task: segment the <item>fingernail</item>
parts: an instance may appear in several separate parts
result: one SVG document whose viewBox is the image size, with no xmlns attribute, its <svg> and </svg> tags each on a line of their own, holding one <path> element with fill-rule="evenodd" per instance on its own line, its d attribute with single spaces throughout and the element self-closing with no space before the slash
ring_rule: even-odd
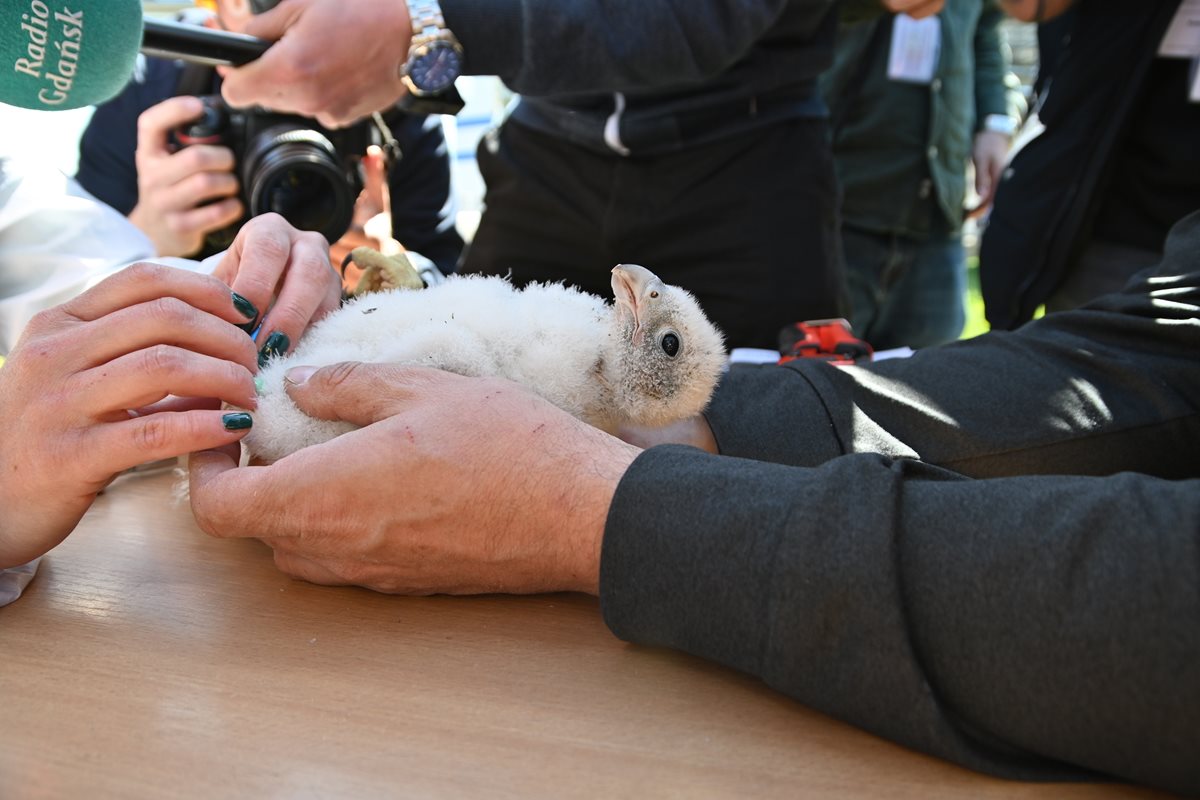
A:
<svg viewBox="0 0 1200 800">
<path fill-rule="evenodd" d="M 257 395 L 261 395 L 264 390 L 264 380 L 260 377 L 256 376 L 254 379 L 255 390 Z"/>
<path fill-rule="evenodd" d="M 317 369 L 316 367 L 306 366 L 299 366 L 291 369 L 286 372 L 284 378 L 285 382 L 292 385 L 300 385 L 306 382 Z"/>
<path fill-rule="evenodd" d="M 224 428 L 231 431 L 236 430 L 243 430 L 251 428 L 253 423 L 252 416 L 248 413 L 243 412 L 224 414 L 222 420 Z"/>
<path fill-rule="evenodd" d="M 283 332 L 275 331 L 268 336 L 267 340 L 259 352 L 258 357 L 258 365 L 261 370 L 270 359 L 278 355 L 282 355 L 286 353 L 290 346 L 290 339 Z"/>
<path fill-rule="evenodd" d="M 232 300 L 235 307 L 245 318 L 252 321 L 256 319 L 258 315 L 258 311 L 254 304 L 243 296 L 235 292 L 231 292 Z"/>
</svg>

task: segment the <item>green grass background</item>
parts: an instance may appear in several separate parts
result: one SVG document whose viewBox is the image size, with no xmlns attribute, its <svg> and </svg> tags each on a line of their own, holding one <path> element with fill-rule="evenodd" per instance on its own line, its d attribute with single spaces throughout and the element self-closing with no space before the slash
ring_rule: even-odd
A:
<svg viewBox="0 0 1200 800">
<path fill-rule="evenodd" d="M 988 331 L 989 327 L 984 314 L 983 300 L 980 293 L 979 282 L 978 257 L 973 255 L 967 259 L 967 290 L 964 328 L 960 337 L 962 339 L 971 338 Z"/>
</svg>

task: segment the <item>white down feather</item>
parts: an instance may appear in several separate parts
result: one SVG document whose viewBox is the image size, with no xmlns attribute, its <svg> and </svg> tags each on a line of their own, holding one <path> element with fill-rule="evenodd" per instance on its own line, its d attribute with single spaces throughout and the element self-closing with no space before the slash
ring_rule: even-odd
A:
<svg viewBox="0 0 1200 800">
<path fill-rule="evenodd" d="M 628 356 L 618 354 L 636 323 L 632 311 L 621 321 L 622 306 L 560 284 L 531 284 L 520 291 L 500 277 L 455 276 L 425 291 L 397 290 L 362 295 L 314 326 L 288 355 L 273 359 L 259 372 L 262 384 L 252 430 L 244 441 L 250 456 L 269 462 L 354 429 L 351 423 L 316 420 L 302 413 L 285 393 L 284 373 L 295 366 L 323 366 L 347 360 L 432 366 L 466 376 L 501 376 L 520 383 L 571 414 L 604 428 L 623 421 L 664 422 L 659 410 L 644 420 L 627 420 L 629 413 L 615 411 L 613 369 Z M 645 268 L 633 267 L 649 276 L 661 291 L 679 294 L 690 320 L 687 337 L 698 364 L 679 412 L 670 411 L 677 419 L 699 412 L 707 402 L 725 360 L 720 335 L 703 316 L 691 295 L 674 287 L 666 287 Z"/>
</svg>

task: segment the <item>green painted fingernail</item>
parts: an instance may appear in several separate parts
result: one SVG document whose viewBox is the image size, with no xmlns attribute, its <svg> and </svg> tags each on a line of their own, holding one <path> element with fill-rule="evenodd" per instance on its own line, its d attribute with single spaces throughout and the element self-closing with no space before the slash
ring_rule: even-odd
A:
<svg viewBox="0 0 1200 800">
<path fill-rule="evenodd" d="M 282 355 L 286 353 L 290 346 L 290 340 L 288 336 L 281 332 L 277 331 L 270 334 L 258 355 L 258 365 L 261 370 L 270 359 L 278 355 Z"/>
<path fill-rule="evenodd" d="M 260 377 L 256 376 L 254 379 L 255 390 L 257 395 L 261 395 L 264 390 L 264 380 Z"/>
<path fill-rule="evenodd" d="M 256 319 L 258 315 L 258 311 L 254 304 L 250 302 L 247 298 L 235 292 L 231 292 L 232 300 L 234 305 L 238 312 L 248 319 L 252 321 Z"/>
<path fill-rule="evenodd" d="M 223 426 L 228 430 L 244 430 L 252 427 L 253 421 L 251 414 L 243 412 L 225 414 L 222 418 Z"/>
</svg>

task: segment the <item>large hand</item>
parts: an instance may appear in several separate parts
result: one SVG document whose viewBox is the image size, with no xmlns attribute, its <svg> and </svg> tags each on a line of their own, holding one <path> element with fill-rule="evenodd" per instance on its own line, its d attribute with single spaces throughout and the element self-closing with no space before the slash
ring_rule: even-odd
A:
<svg viewBox="0 0 1200 800">
<path fill-rule="evenodd" d="M 145 110 L 138 119 L 138 141 L 135 160 L 138 180 L 138 202 L 128 218 L 150 238 L 159 256 L 190 256 L 199 250 L 206 234 L 237 222 L 245 212 L 238 197 L 239 185 L 234 173 L 234 156 L 229 148 L 216 145 L 196 144 L 175 151 L 169 141 L 170 132 L 199 117 L 203 109 L 200 99 L 193 97 L 174 97 Z"/>
<path fill-rule="evenodd" d="M 233 291 L 266 313 L 259 323 L 261 329 L 257 341 L 261 345 L 260 359 L 287 352 L 308 326 L 339 306 L 341 297 L 341 278 L 329 262 L 329 244 L 319 233 L 298 231 L 279 215 L 272 213 L 253 218 L 240 229 L 232 245 L 219 262 L 213 274 L 232 287 Z M 251 330 L 254 325 L 252 321 L 245 327 Z"/>
<path fill-rule="evenodd" d="M 639 450 L 579 421 L 514 384 L 498 379 L 473 379 L 425 368 L 349 363 L 319 369 L 306 378 L 294 369 L 289 394 L 306 413 L 320 418 L 348 420 L 364 427 L 328 442 L 296 452 L 270 466 L 235 468 L 230 457 L 216 452 L 194 454 L 190 460 L 192 508 L 201 527 L 215 536 L 261 537 L 274 549 L 276 564 L 286 573 L 318 583 L 363 585 L 381 591 L 412 594 L 501 592 L 524 593 L 563 590 L 597 592 L 600 548 L 607 512 L 617 483 Z"/>
<path fill-rule="evenodd" d="M 217 408 L 221 400 L 247 409 L 255 406 L 253 343 L 232 324 L 246 321 L 236 309 L 228 287 L 211 277 L 145 263 L 127 268 L 62 306 L 42 312 L 31 321 L 0 371 L 0 418 L 7 422 L 0 446 L 0 568 L 26 562 L 52 548 L 70 532 L 98 493 L 118 472 L 141 463 L 234 443 L 245 434 L 248 415 L 228 415 Z M 168 396 L 214 398 L 208 403 L 166 400 Z"/>
<path fill-rule="evenodd" d="M 260 104 L 276 110 L 312 116 L 328 127 L 341 127 L 395 103 L 406 91 L 398 73 L 406 59 L 413 31 L 406 3 L 395 0 L 291 0 L 251 19 L 243 32 L 277 42 L 263 56 L 237 69 L 221 68 L 223 97 L 233 106 Z"/>
</svg>

